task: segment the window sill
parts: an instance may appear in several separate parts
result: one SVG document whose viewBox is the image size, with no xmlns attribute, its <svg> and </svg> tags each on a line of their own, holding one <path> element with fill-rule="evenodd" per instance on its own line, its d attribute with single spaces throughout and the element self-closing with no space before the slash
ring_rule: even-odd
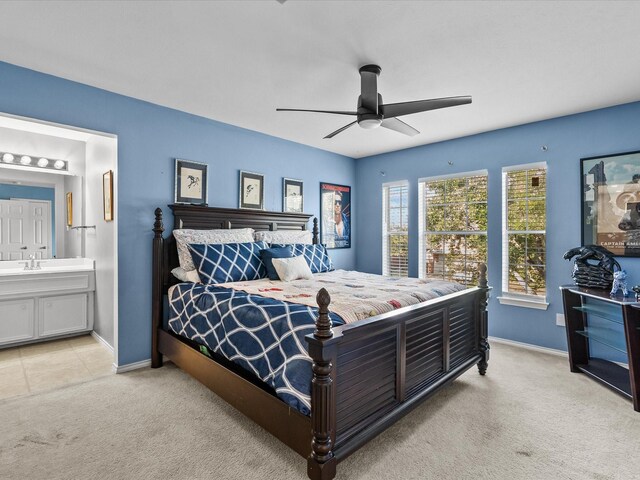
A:
<svg viewBox="0 0 640 480">
<path fill-rule="evenodd" d="M 500 303 L 500 304 L 528 308 L 543 310 L 547 310 L 549 304 L 546 300 L 541 298 L 540 300 L 535 299 L 522 298 L 507 296 L 496 297 Z"/>
</svg>

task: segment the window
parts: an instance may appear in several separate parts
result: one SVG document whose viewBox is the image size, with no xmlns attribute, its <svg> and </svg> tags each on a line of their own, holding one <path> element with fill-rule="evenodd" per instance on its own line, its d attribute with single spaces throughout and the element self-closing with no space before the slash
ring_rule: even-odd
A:
<svg viewBox="0 0 640 480">
<path fill-rule="evenodd" d="M 438 278 L 455 281 L 468 285 L 476 284 L 478 277 L 478 264 L 487 260 L 487 171 L 481 171 L 452 176 L 422 179 L 419 184 L 420 210 L 420 278 Z"/>
<path fill-rule="evenodd" d="M 383 275 L 402 277 L 408 277 L 408 182 L 401 182 L 383 185 Z"/>
<path fill-rule="evenodd" d="M 502 287 L 503 295 L 500 299 L 501 303 L 505 303 L 546 309 L 546 163 L 537 163 L 503 169 L 503 264 Z M 527 302 L 534 303 L 526 306 Z"/>
</svg>

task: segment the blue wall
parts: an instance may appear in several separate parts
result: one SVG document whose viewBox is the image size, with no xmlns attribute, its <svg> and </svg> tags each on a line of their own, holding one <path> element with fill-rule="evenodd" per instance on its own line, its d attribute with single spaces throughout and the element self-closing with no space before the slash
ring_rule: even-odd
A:
<svg viewBox="0 0 640 480">
<path fill-rule="evenodd" d="M 209 163 L 209 205 L 225 207 L 238 207 L 238 169 L 248 170 L 265 174 L 265 203 L 267 209 L 281 211 L 282 177 L 300 178 L 305 182 L 305 212 L 319 215 L 319 180 L 354 186 L 355 180 L 355 161 L 349 158 L 178 111 L 0 62 L 0 111 L 114 134 L 118 135 L 118 169 L 116 176 L 119 192 L 118 224 L 119 272 L 119 365 L 150 359 L 151 279 L 151 255 L 153 211 L 158 206 L 163 207 L 167 218 L 171 212 L 165 207 L 174 200 L 174 157 Z M 332 250 L 333 260 L 339 268 L 355 268 L 355 253 L 352 249 Z M 357 216 L 357 205 L 353 204 L 352 213 Z"/>
<path fill-rule="evenodd" d="M 56 250 L 55 219 L 55 189 L 47 187 L 38 187 L 10 184 L 4 184 L 0 183 L 0 199 L 8 200 L 12 198 L 43 200 L 47 200 L 51 202 L 51 223 L 52 239 L 51 254 L 55 258 Z"/>
<path fill-rule="evenodd" d="M 636 150 L 640 150 L 640 103 L 629 104 L 491 132 L 362 159 L 356 161 L 356 175 L 358 214 L 356 249 L 358 270 L 381 273 L 381 191 L 383 183 L 398 180 L 410 180 L 409 262 L 411 276 L 418 276 L 418 207 L 417 188 L 418 178 L 484 169 L 489 171 L 488 256 L 488 272 L 490 284 L 494 287 L 490 304 L 490 335 L 557 349 L 567 349 L 564 329 L 555 325 L 555 315 L 563 311 L 558 285 L 571 283 L 571 264 L 561 258 L 565 251 L 581 244 L 580 207 L 580 158 Z M 549 307 L 547 311 L 500 305 L 496 299 L 501 293 L 501 167 L 545 161 L 548 167 L 547 214 L 547 278 Z M 640 259 L 619 258 L 620 263 L 629 273 L 630 284 L 640 284 Z M 549 148 L 546 152 L 540 149 L 544 144 Z"/>
</svg>

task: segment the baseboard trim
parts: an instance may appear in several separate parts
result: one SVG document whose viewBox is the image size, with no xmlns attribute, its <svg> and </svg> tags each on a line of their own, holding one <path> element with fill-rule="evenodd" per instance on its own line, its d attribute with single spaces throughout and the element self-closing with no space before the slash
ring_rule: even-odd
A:
<svg viewBox="0 0 640 480">
<path fill-rule="evenodd" d="M 145 360 L 128 364 L 123 365 L 119 365 L 113 364 L 113 369 L 115 373 L 123 373 L 139 369 L 146 368 L 151 366 L 151 359 L 147 359 L 149 360 Z"/>
<path fill-rule="evenodd" d="M 98 334 L 94 331 L 91 331 L 91 336 L 92 336 L 113 354 L 114 354 L 114 348 L 104 339 Z"/>
<path fill-rule="evenodd" d="M 568 352 L 556 349 L 549 348 L 526 343 L 522 342 L 515 341 L 498 337 L 489 336 L 489 343 L 496 343 L 508 345 L 539 352 L 544 353 L 551 354 L 557 356 L 568 357 Z"/>
</svg>

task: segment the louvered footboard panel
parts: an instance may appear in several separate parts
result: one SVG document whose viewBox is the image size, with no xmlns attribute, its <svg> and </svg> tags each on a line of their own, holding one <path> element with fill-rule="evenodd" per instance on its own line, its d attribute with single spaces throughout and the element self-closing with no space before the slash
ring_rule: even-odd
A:
<svg viewBox="0 0 640 480">
<path fill-rule="evenodd" d="M 396 402 L 397 348 L 397 328 L 393 327 L 367 337 L 345 343 L 340 346 L 337 363 L 339 367 L 336 382 L 336 426 L 340 436 L 335 443 L 340 443 L 341 438 L 348 437 L 351 432 L 359 430 L 364 424 L 371 423 L 372 419 L 380 417 L 390 410 Z"/>
<path fill-rule="evenodd" d="M 467 360 L 471 355 L 478 353 L 478 338 L 477 323 L 475 319 L 474 305 L 472 301 L 468 301 L 461 304 L 454 305 L 450 308 L 449 317 L 449 359 L 450 369 Z"/>
<path fill-rule="evenodd" d="M 407 322 L 406 331 L 406 376 L 405 385 L 407 398 L 411 396 L 433 377 L 443 372 L 444 368 L 444 339 L 445 311 L 441 309 Z"/>
</svg>

